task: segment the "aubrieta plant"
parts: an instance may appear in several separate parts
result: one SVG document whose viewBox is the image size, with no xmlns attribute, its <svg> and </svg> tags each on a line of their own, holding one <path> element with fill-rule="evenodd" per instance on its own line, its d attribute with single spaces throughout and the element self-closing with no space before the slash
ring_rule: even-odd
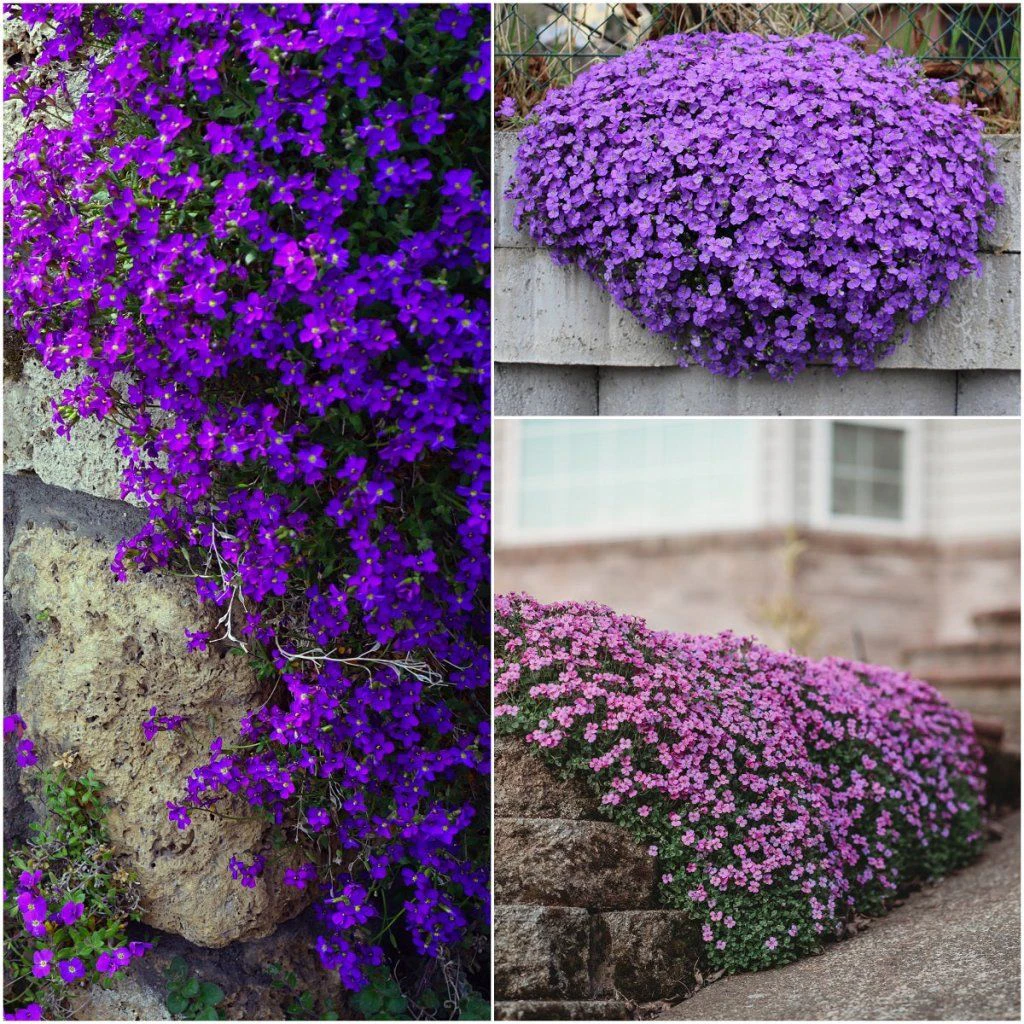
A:
<svg viewBox="0 0 1024 1024">
<path fill-rule="evenodd" d="M 560 264 L 577 265 L 648 329 L 673 339 L 682 365 L 697 364 L 727 377 L 764 370 L 774 378 L 792 378 L 813 362 L 830 364 L 839 375 L 852 368 L 872 370 L 935 305 L 948 303 L 953 281 L 980 272 L 979 231 L 993 228 L 992 206 L 1003 202 L 1003 191 L 992 181 L 994 148 L 982 138 L 982 120 L 952 100 L 957 85 L 927 80 L 916 61 L 886 47 L 871 55 L 857 49 L 858 36 L 839 40 L 821 34 L 797 38 L 712 33 L 666 37 L 589 68 L 567 88 L 550 90 L 520 135 L 515 178 L 506 195 L 516 203 L 516 222 Z"/>
<path fill-rule="evenodd" d="M 200 600 L 218 609 L 219 627 L 188 632 L 193 649 L 220 642 L 249 656 L 266 684 L 266 701 L 243 717 L 237 736 L 220 736 L 167 813 L 182 830 L 224 798 L 243 799 L 276 822 L 278 840 L 310 850 L 309 861 L 286 872 L 284 881 L 316 896 L 319 959 L 354 990 L 391 948 L 456 964 L 459 981 L 480 964 L 487 892 L 489 614 L 488 483 L 489 56 L 486 5 L 262 4 L 21 5 L 19 15 L 30 23 L 49 22 L 54 33 L 35 64 L 7 76 L 7 96 L 20 98 L 29 125 L 6 165 L 7 291 L 13 321 L 55 376 L 78 371 L 54 411 L 62 434 L 89 415 L 119 424 L 118 448 L 127 461 L 122 492 L 144 504 L 150 520 L 118 549 L 113 570 L 169 568 L 193 575 Z M 256 886 L 275 848 L 230 865 L 241 886 Z M 142 724 L 148 737 L 183 724 L 175 708 L 156 708 Z"/>
<path fill-rule="evenodd" d="M 85 985 L 105 985 L 151 947 L 149 943 L 129 940 L 126 925 L 141 918 L 138 890 L 133 877 L 109 841 L 105 824 L 101 782 L 90 772 L 76 771 L 73 758 L 64 758 L 50 768 L 33 768 L 32 788 L 40 797 L 41 815 L 29 826 L 29 839 L 6 846 L 4 862 L 4 1019 L 66 1019 L 70 996 Z M 18 763 L 29 769 L 38 762 L 23 759 L 25 723 L 18 715 L 4 718 L 5 739 L 18 740 Z"/>
<path fill-rule="evenodd" d="M 951 707 L 930 685 L 891 669 L 833 658 L 815 661 L 727 633 L 716 636 L 674 635 L 650 630 L 643 621 L 595 604 L 540 604 L 525 595 L 508 595 L 495 601 L 496 729 L 522 738 L 554 767 L 583 779 L 601 798 L 605 815 L 631 832 L 657 861 L 662 903 L 687 910 L 700 922 L 709 967 L 730 972 L 779 965 L 819 950 L 824 941 L 841 937 L 855 915 L 878 915 L 913 882 L 936 877 L 969 862 L 983 846 L 983 765 L 969 716 Z"/>
</svg>

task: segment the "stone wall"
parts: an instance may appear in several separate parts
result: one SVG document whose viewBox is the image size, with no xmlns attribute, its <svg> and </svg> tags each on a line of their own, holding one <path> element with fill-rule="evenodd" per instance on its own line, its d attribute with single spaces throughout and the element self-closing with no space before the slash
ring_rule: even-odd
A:
<svg viewBox="0 0 1024 1024">
<path fill-rule="evenodd" d="M 636 1006 L 680 998 L 693 988 L 700 941 L 699 931 L 685 912 L 656 907 L 653 859 L 622 828 L 597 819 L 597 802 L 579 783 L 560 779 L 521 741 L 502 738 L 497 742 L 495 769 L 495 1017 L 506 1020 L 621 1020 L 633 1017 Z"/>
<path fill-rule="evenodd" d="M 701 368 L 679 369 L 668 341 L 644 330 L 580 270 L 558 266 L 523 233 L 514 230 L 512 205 L 501 198 L 514 171 L 515 133 L 498 131 L 495 138 L 496 225 L 494 334 L 496 414 L 501 415 L 1018 415 L 1020 399 L 1020 136 L 996 136 L 1000 180 L 1007 193 L 1007 203 L 998 210 L 996 230 L 982 240 L 984 277 L 957 282 L 950 306 L 936 311 L 912 329 L 911 339 L 872 373 L 851 373 L 838 380 L 827 366 L 812 367 L 791 384 L 715 377 Z"/>
</svg>

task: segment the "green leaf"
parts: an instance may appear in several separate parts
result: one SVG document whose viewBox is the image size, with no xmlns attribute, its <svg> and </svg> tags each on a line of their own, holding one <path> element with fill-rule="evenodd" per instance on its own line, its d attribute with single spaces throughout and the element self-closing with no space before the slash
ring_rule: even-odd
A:
<svg viewBox="0 0 1024 1024">
<path fill-rule="evenodd" d="M 370 988 L 366 988 L 357 993 L 352 1000 L 354 1007 L 365 1016 L 371 1017 L 379 1012 L 382 1007 L 383 1000 L 380 994 L 376 991 Z"/>
<path fill-rule="evenodd" d="M 215 983 L 204 981 L 199 987 L 199 996 L 202 1001 L 210 1005 L 216 1005 L 225 999 L 225 992 Z"/>
<path fill-rule="evenodd" d="M 459 1020 L 476 1021 L 486 1021 L 491 1019 L 491 1004 L 475 993 L 473 993 L 461 1004 Z"/>
<path fill-rule="evenodd" d="M 178 992 L 169 992 L 164 1003 L 171 1014 L 176 1016 L 183 1013 L 188 1008 L 188 1000 Z"/>
</svg>

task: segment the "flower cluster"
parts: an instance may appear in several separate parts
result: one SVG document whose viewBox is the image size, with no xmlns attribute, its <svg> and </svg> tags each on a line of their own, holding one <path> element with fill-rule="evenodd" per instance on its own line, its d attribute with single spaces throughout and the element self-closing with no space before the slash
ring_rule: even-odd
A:
<svg viewBox="0 0 1024 1024">
<path fill-rule="evenodd" d="M 32 773 L 45 812 L 32 826 L 29 841 L 8 843 L 4 855 L 4 1019 L 41 1019 L 65 1014 L 68 986 L 103 981 L 114 976 L 151 948 L 151 943 L 127 939 L 126 923 L 138 918 L 137 896 L 131 876 L 120 864 L 105 831 L 100 793 L 102 786 L 88 773 L 83 778 L 69 773 L 65 764 Z M 21 735 L 25 726 L 17 715 L 5 719 L 5 735 Z"/>
<path fill-rule="evenodd" d="M 560 263 L 581 267 L 646 328 L 670 336 L 684 365 L 695 363 L 728 377 L 764 369 L 774 378 L 791 378 L 813 362 L 830 363 L 836 372 L 872 369 L 931 307 L 948 302 L 953 281 L 982 270 L 977 254 L 980 230 L 993 227 L 990 207 L 1003 201 L 1002 189 L 991 183 L 993 147 L 983 140 L 981 119 L 950 99 L 958 87 L 927 80 L 915 61 L 885 47 L 872 55 L 857 50 L 858 37 L 836 40 L 824 35 L 790 38 L 715 33 L 665 37 L 586 70 L 567 88 L 551 90 L 534 111 L 537 119 L 521 132 L 516 177 L 507 194 L 516 204 L 516 221 Z"/>
<path fill-rule="evenodd" d="M 938 876 L 969 861 L 982 846 L 983 766 L 969 716 L 954 709 L 929 685 L 895 670 L 833 658 L 814 661 L 727 633 L 711 637 L 652 632 L 643 621 L 594 604 L 539 604 L 523 594 L 496 599 L 496 725 L 499 732 L 520 734 L 546 758 L 581 775 L 598 794 L 607 815 L 631 831 L 657 859 L 664 903 L 690 910 L 700 922 L 710 965 L 730 971 L 780 964 L 817 950 L 825 939 L 841 937 L 853 915 L 882 913 L 895 895 L 916 880 Z"/>
<path fill-rule="evenodd" d="M 24 736 L 26 725 L 21 716 L 16 714 L 3 717 L 3 735 L 5 740 L 9 737 L 17 738 L 15 757 L 17 766 L 22 768 L 34 766 L 38 762 L 34 742 L 29 738 Z"/>
<path fill-rule="evenodd" d="M 363 984 L 363 966 L 380 963 L 385 927 L 368 928 L 368 916 L 399 928 L 419 954 L 435 958 L 485 924 L 488 647 L 489 243 L 488 9 L 485 5 L 257 4 L 49 5 L 22 5 L 28 22 L 50 21 L 55 33 L 35 65 L 7 76 L 30 124 L 6 166 L 7 284 L 12 321 L 57 377 L 76 371 L 54 412 L 60 433 L 88 415 L 120 425 L 118 446 L 127 463 L 122 492 L 144 504 L 150 519 L 116 554 L 114 572 L 170 566 L 194 575 L 199 599 L 216 609 L 217 627 L 187 633 L 193 649 L 223 642 L 249 655 L 267 686 L 265 702 L 240 722 L 240 739 L 220 737 L 168 813 L 183 830 L 225 796 L 263 810 L 291 840 L 315 851 L 316 872 L 289 870 L 286 882 L 318 891 L 321 960 L 354 989 Z M 234 860 L 231 869 L 242 885 L 257 885 L 265 859 Z M 151 711 L 146 737 L 182 724 L 172 708 Z M 365 887 L 365 913 L 338 913 L 350 885 Z"/>
</svg>

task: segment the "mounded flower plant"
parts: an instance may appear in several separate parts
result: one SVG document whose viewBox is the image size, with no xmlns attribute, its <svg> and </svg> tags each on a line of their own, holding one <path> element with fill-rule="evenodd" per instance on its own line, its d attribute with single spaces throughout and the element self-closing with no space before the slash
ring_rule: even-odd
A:
<svg viewBox="0 0 1024 1024">
<path fill-rule="evenodd" d="M 218 627 L 188 632 L 191 647 L 221 644 L 250 659 L 265 684 L 265 700 L 215 743 L 167 813 L 182 830 L 198 815 L 217 815 L 222 799 L 242 800 L 277 824 L 276 845 L 230 867 L 241 886 L 252 885 L 284 845 L 307 851 L 284 881 L 314 895 L 320 961 L 356 990 L 396 951 L 421 963 L 420 996 L 437 980 L 452 1015 L 486 973 L 489 626 L 488 476 L 489 56 L 486 5 L 296 4 L 27 5 L 12 14 L 53 28 L 38 61 L 7 76 L 7 96 L 20 98 L 27 127 L 5 166 L 7 295 L 12 323 L 58 379 L 75 372 L 53 411 L 61 434 L 90 415 L 119 425 L 117 447 L 128 463 L 122 491 L 145 506 L 149 523 L 119 548 L 112 566 L 119 577 L 160 567 L 192 576 L 199 599 L 217 610 Z M 149 737 L 184 725 L 175 708 L 155 708 L 141 727 Z"/>
<path fill-rule="evenodd" d="M 831 364 L 837 374 L 874 368 L 934 306 L 948 304 L 954 281 L 980 272 L 979 233 L 993 227 L 992 210 L 1005 199 L 994 178 L 994 147 L 984 140 L 982 120 L 953 100 L 957 86 L 928 80 L 915 60 L 887 47 L 869 55 L 858 48 L 859 36 L 838 40 L 819 34 L 798 38 L 714 33 L 665 37 L 585 70 L 569 87 L 549 91 L 521 133 L 514 178 L 507 195 L 515 203 L 516 221 L 555 261 L 583 269 L 646 328 L 673 340 L 682 365 L 696 364 L 728 377 L 763 370 L 775 378 L 791 378 L 813 363 Z"/>
<path fill-rule="evenodd" d="M 907 887 L 967 864 L 983 847 L 983 765 L 969 716 L 953 708 L 928 684 L 891 669 L 833 658 L 817 661 L 771 650 L 755 640 L 734 635 L 694 636 L 651 631 L 641 619 L 619 615 L 597 604 L 540 604 L 525 595 L 505 595 L 495 601 L 495 723 L 498 733 L 520 736 L 553 767 L 583 779 L 600 798 L 604 814 L 633 834 L 657 861 L 662 903 L 690 911 L 700 923 L 709 966 L 729 972 L 775 966 L 817 951 L 826 940 L 840 938 L 857 915 L 880 915 Z"/>
</svg>

